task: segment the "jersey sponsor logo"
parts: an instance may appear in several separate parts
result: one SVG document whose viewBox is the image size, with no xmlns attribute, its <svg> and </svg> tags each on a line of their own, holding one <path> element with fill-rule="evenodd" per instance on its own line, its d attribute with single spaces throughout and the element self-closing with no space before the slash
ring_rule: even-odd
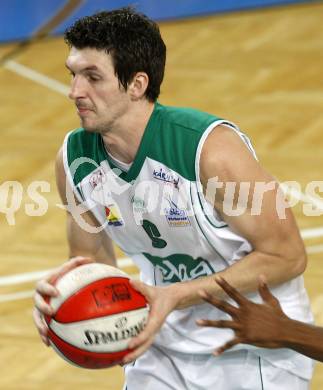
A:
<svg viewBox="0 0 323 390">
<path fill-rule="evenodd" d="M 94 189 L 98 186 L 103 184 L 105 181 L 105 175 L 104 171 L 102 167 L 98 167 L 91 175 L 89 179 L 89 182 L 92 188 Z"/>
<path fill-rule="evenodd" d="M 168 224 L 172 227 L 186 227 L 191 225 L 190 222 L 189 218 L 185 209 L 183 209 L 179 208 L 177 204 L 173 201 L 171 199 L 167 199 L 169 203 L 169 207 L 164 209 L 165 214 Z"/>
<path fill-rule="evenodd" d="M 157 279 L 157 283 L 167 284 L 191 280 L 210 275 L 215 273 L 215 271 L 210 263 L 206 260 L 200 257 L 195 259 L 189 255 L 183 254 L 175 254 L 168 256 L 164 258 L 156 256 L 153 256 L 147 253 L 143 253 L 146 258 L 154 265 L 156 269 L 160 271 L 160 280 Z M 157 274 L 155 278 L 158 278 Z"/>
<path fill-rule="evenodd" d="M 164 182 L 170 184 L 174 185 L 175 189 L 179 189 L 179 177 L 175 176 L 173 172 L 164 170 L 162 167 L 158 169 L 154 169 L 153 174 L 153 178 Z"/>
<path fill-rule="evenodd" d="M 109 204 L 109 205 L 105 207 L 107 221 L 109 226 L 116 226 L 114 227 L 123 226 L 124 224 L 124 222 L 120 212 L 119 207 L 115 204 Z"/>
<path fill-rule="evenodd" d="M 138 213 L 142 213 L 142 214 L 147 212 L 147 209 L 145 201 L 141 198 L 135 195 L 134 194 L 131 198 L 131 202 L 133 205 L 133 210 Z"/>
</svg>

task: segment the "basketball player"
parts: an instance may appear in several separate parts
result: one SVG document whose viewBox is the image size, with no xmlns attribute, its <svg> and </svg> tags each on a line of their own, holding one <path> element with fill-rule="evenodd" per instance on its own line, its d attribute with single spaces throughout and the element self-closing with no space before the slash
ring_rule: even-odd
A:
<svg viewBox="0 0 323 390">
<path fill-rule="evenodd" d="M 224 314 L 204 303 L 198 292 L 202 289 L 219 297 L 224 296 L 221 288 L 213 281 L 215 272 L 223 276 L 235 287 L 257 301 L 257 276 L 263 273 L 281 302 L 285 312 L 302 321 L 311 322 L 312 318 L 301 275 L 306 267 L 306 257 L 302 241 L 290 209 L 286 209 L 284 218 L 277 212 L 276 203 L 282 196 L 273 178 L 258 163 L 249 140 L 233 123 L 210 114 L 187 108 L 168 107 L 157 102 L 164 73 L 166 50 L 157 25 L 146 17 L 128 8 L 110 11 L 79 19 L 64 35 L 70 50 L 66 63 L 72 77 L 70 97 L 74 102 L 83 127 L 67 134 L 56 163 L 58 189 L 64 203 L 68 204 L 67 233 L 71 257 L 84 256 L 69 261 L 49 277 L 39 282 L 36 289 L 34 319 L 42 338 L 48 343 L 46 326 L 42 319 L 44 313 L 53 313 L 42 297 L 58 293 L 50 282 L 60 273 L 93 259 L 115 265 L 111 239 L 137 264 L 141 271 L 141 281 L 132 282 L 147 298 L 150 305 L 149 320 L 143 332 L 129 343 L 132 352 L 124 358 L 126 390 L 213 389 L 307 389 L 312 373 L 312 363 L 310 359 L 288 349 L 272 350 L 241 346 L 214 359 L 213 348 L 231 338 L 231 331 L 198 327 L 195 320 L 209 316 L 213 319 L 221 319 Z M 230 197 L 230 183 L 250 183 L 245 205 L 237 194 Z M 79 204 L 74 204 L 71 189 Z"/>
<path fill-rule="evenodd" d="M 323 362 L 323 328 L 297 321 L 290 318 L 283 312 L 278 300 L 271 293 L 265 281 L 260 277 L 258 290 L 264 302 L 260 304 L 254 303 L 243 296 L 233 287 L 222 278 L 216 278 L 216 282 L 227 294 L 231 298 L 238 304 L 238 307 L 212 296 L 206 292 L 201 291 L 200 295 L 203 299 L 231 316 L 233 320 L 198 320 L 197 323 L 201 326 L 210 326 L 220 328 L 231 328 L 235 333 L 235 337 L 222 346 L 217 349 L 213 354 L 218 355 L 240 343 L 244 343 L 267 348 L 290 348 L 312 358 Z"/>
</svg>

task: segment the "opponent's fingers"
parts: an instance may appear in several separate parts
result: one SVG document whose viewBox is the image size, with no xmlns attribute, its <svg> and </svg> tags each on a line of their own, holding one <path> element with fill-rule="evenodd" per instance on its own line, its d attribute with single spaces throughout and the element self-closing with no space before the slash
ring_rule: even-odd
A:
<svg viewBox="0 0 323 390">
<path fill-rule="evenodd" d="M 229 328 L 235 330 L 240 329 L 240 326 L 235 321 L 225 320 L 212 320 L 204 319 L 200 319 L 195 322 L 200 326 L 210 327 L 223 328 Z"/>
<path fill-rule="evenodd" d="M 207 302 L 211 304 L 217 308 L 227 313 L 232 316 L 234 316 L 237 311 L 237 308 L 229 303 L 223 300 L 219 299 L 213 295 L 210 294 L 204 290 L 202 290 L 198 292 L 201 298 Z"/>
<path fill-rule="evenodd" d="M 239 293 L 237 289 L 236 289 L 232 286 L 223 278 L 219 276 L 216 276 L 215 279 L 216 283 L 225 291 L 227 295 L 240 305 L 246 302 L 247 300 L 243 295 Z"/>
<path fill-rule="evenodd" d="M 265 277 L 262 274 L 259 278 L 259 286 L 258 290 L 260 295 L 265 303 L 267 303 L 273 306 L 280 306 L 278 299 L 271 293 L 266 281 Z"/>
<path fill-rule="evenodd" d="M 240 343 L 242 341 L 237 337 L 235 337 L 220 347 L 216 349 L 213 353 L 214 356 L 218 356 L 224 352 L 225 351 Z"/>
</svg>

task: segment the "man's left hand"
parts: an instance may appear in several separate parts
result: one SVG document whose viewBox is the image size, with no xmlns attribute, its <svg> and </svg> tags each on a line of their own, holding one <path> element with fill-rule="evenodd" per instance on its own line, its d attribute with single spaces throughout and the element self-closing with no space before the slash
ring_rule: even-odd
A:
<svg viewBox="0 0 323 390">
<path fill-rule="evenodd" d="M 128 347 L 132 350 L 123 360 L 123 364 L 127 364 L 141 356 L 152 344 L 156 335 L 165 321 L 167 317 L 176 307 L 178 303 L 178 299 L 176 294 L 174 294 L 174 289 L 169 287 L 162 287 L 150 286 L 139 281 L 131 280 L 131 283 L 134 288 L 145 296 L 148 302 L 150 309 L 148 320 L 144 330 L 136 337 L 130 341 Z"/>
</svg>

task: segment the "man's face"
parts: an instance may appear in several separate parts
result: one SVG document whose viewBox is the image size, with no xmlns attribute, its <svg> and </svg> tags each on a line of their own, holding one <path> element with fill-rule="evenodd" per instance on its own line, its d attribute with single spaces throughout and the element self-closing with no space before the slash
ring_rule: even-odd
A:
<svg viewBox="0 0 323 390">
<path fill-rule="evenodd" d="M 105 52 L 90 48 L 78 49 L 72 47 L 66 62 L 66 66 L 70 71 L 72 75 L 71 89 L 69 95 L 70 98 L 74 100 L 78 114 L 81 120 L 82 127 L 89 131 L 106 132 L 113 128 L 117 122 L 127 111 L 130 100 L 125 90 L 119 84 L 118 79 L 115 75 L 111 57 Z"/>
</svg>

